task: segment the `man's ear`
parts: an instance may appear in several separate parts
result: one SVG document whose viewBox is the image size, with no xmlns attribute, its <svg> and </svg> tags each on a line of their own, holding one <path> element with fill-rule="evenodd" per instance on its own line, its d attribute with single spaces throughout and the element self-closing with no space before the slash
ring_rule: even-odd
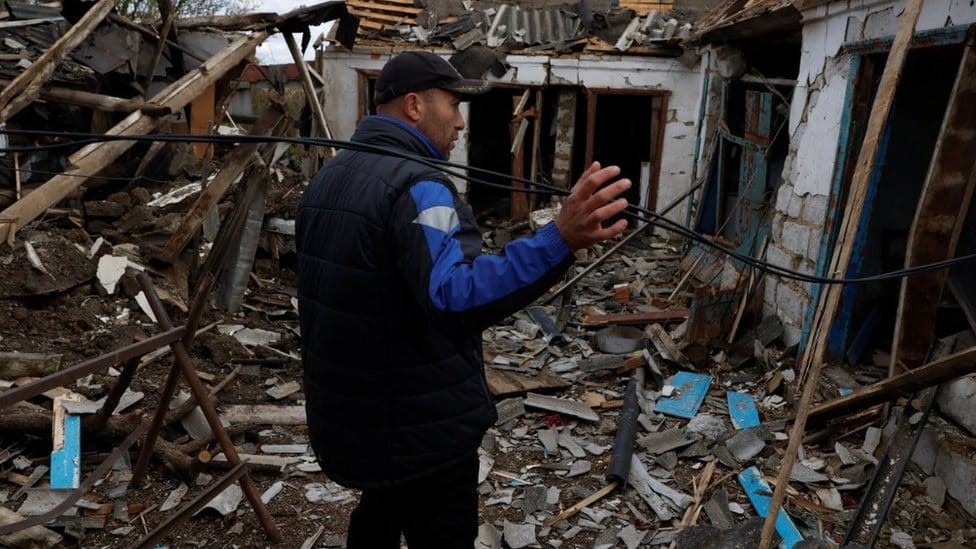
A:
<svg viewBox="0 0 976 549">
<path fill-rule="evenodd" d="M 422 97 L 417 93 L 410 92 L 404 95 L 402 99 L 402 110 L 407 119 L 414 123 L 418 122 L 423 118 L 424 108 L 425 106 Z"/>
</svg>

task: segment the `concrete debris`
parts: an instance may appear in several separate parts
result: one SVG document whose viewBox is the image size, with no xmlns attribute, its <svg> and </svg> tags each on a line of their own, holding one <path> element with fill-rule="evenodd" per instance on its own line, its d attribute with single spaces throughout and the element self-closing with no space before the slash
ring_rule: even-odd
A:
<svg viewBox="0 0 976 549">
<path fill-rule="evenodd" d="M 503 537 L 506 544 L 512 549 L 519 549 L 529 546 L 537 542 L 536 530 L 536 526 L 532 524 L 516 524 L 505 520 L 503 530 Z"/>
<path fill-rule="evenodd" d="M 215 511 L 221 515 L 226 516 L 236 511 L 242 500 L 244 495 L 242 490 L 239 485 L 235 483 L 228 486 L 215 497 L 211 500 L 199 511 L 194 514 L 198 514 L 209 508 Z"/>
</svg>

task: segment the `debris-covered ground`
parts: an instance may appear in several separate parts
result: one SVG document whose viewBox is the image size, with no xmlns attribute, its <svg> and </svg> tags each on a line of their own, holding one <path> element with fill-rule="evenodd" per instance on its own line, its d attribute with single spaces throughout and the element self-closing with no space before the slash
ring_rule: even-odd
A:
<svg viewBox="0 0 976 549">
<path fill-rule="evenodd" d="M 681 285 L 679 244 L 650 237 L 633 241 L 549 305 L 517 314 L 484 333 L 486 370 L 502 416 L 482 444 L 482 544 L 486 547 L 749 547 L 758 535 L 757 511 L 742 482 L 774 480 L 787 439 L 786 423 L 796 392 L 795 349 L 782 349 L 778 320 L 746 312 L 736 344 L 685 340 L 691 280 Z M 184 322 L 190 301 L 188 266 L 161 266 L 148 252 L 167 236 L 164 221 L 190 207 L 193 194 L 174 204 L 161 199 L 172 189 L 117 191 L 101 202 L 126 205 L 98 216 L 55 217 L 27 232 L 0 256 L 3 372 L 14 372 L 12 353 L 30 354 L 29 364 L 68 366 L 160 332 L 139 302 L 140 288 L 127 264 L 145 265 L 176 323 Z M 288 547 L 340 546 L 356 494 L 331 483 L 316 467 L 301 418 L 303 400 L 291 244 L 287 235 L 264 230 L 265 239 L 250 276 L 240 313 L 232 314 L 208 307 L 190 351 L 196 369 L 214 395 L 239 453 L 251 462 L 252 475 Z M 143 487 L 128 487 L 136 451 L 119 461 L 79 503 L 48 527 L 69 546 L 116 546 L 135 542 L 192 499 L 229 468 L 198 410 L 182 418 L 169 417 L 160 442 L 180 455 L 156 453 Z M 793 473 L 787 507 L 800 536 L 836 547 L 844 535 L 886 444 L 884 425 L 877 419 L 834 432 L 807 446 Z M 64 491 L 48 489 L 51 460 L 51 397 L 65 397 L 64 390 L 17 405 L 0 418 L 1 506 L 25 516 L 41 513 L 62 499 Z M 974 521 L 947 492 L 944 480 L 913 464 L 901 485 L 878 546 L 965 547 L 976 535 Z M 264 546 L 268 541 L 242 493 L 235 485 L 164 539 L 168 546 Z M 113 421 L 153 412 L 172 363 L 170 355 L 156 352 L 139 359 L 133 381 Z M 628 477 L 615 491 L 606 489 L 631 377 L 643 381 L 636 400 L 636 431 Z M 882 378 L 882 369 L 868 365 L 853 371 L 837 367 L 825 371 L 820 401 Z M 111 430 L 81 433 L 82 478 L 112 450 L 120 435 Z M 302 183 L 284 164 L 268 205 L 276 218 L 289 219 Z M 63 388 L 97 404 L 118 380 L 121 363 Z M 143 205 L 144 222 L 123 233 L 117 226 Z M 489 245 L 514 236 L 501 225 L 485 229 Z M 594 494 L 590 504 L 555 524 L 554 517 Z M 4 389 L 25 383 L 22 373 L 0 376 Z M 576 271 L 586 268 L 602 251 L 597 248 L 579 262 Z M 957 435 L 957 445 L 972 441 Z"/>
</svg>

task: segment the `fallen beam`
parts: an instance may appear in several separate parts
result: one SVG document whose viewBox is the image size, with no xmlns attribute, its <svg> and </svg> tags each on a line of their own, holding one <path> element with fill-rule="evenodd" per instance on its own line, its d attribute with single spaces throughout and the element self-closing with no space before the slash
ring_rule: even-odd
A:
<svg viewBox="0 0 976 549">
<path fill-rule="evenodd" d="M 885 379 L 848 395 L 814 407 L 809 413 L 808 422 L 816 424 L 822 424 L 833 419 L 846 416 L 877 405 L 902 397 L 909 396 L 918 391 L 976 372 L 976 346 L 970 348 L 893 377 Z"/>
<path fill-rule="evenodd" d="M 79 45 L 83 42 L 115 6 L 115 0 L 100 0 L 92 7 L 33 63 L 0 92 L 0 123 L 5 122 L 35 99 L 41 89 L 51 77 L 59 64 Z"/>
<path fill-rule="evenodd" d="M 80 186 L 88 179 L 112 163 L 136 142 L 126 140 L 120 140 L 90 144 L 73 154 L 68 159 L 71 167 L 63 173 L 52 178 L 22 199 L 0 212 L 0 241 L 8 240 L 19 228 L 30 222 L 63 199 Z M 150 101 L 172 111 L 181 110 L 194 98 L 253 53 L 256 48 L 267 36 L 263 31 L 247 37 L 241 37 L 201 65 L 164 89 Z M 161 120 L 141 112 L 134 112 L 108 131 L 106 135 L 119 136 L 145 135 L 157 127 Z"/>
<path fill-rule="evenodd" d="M 904 10 L 882 74 L 877 93 L 872 106 L 850 185 L 843 219 L 835 241 L 830 267 L 827 272 L 842 275 L 847 273 L 856 240 L 856 236 L 885 127 L 890 113 L 916 24 L 922 8 L 923 0 L 908 0 Z M 802 394 L 796 408 L 797 413 L 777 478 L 768 513 L 763 525 L 759 549 L 769 549 L 773 538 L 777 520 L 802 439 L 826 352 L 830 328 L 840 304 L 842 285 L 830 285 L 821 294 L 805 351 L 799 363 L 800 379 L 806 378 Z"/>
<path fill-rule="evenodd" d="M 140 109 L 146 114 L 161 116 L 171 113 L 170 109 L 138 99 L 130 99 L 100 94 L 58 86 L 46 86 L 39 92 L 39 98 L 44 101 L 55 102 L 110 112 L 131 113 Z M 10 85 L 10 80 L 0 80 L 0 86 Z"/>
<path fill-rule="evenodd" d="M 656 311 L 650 312 L 618 313 L 598 315 L 589 315 L 583 320 L 582 325 L 586 327 L 626 324 L 642 324 L 684 320 L 688 318 L 690 312 L 686 309 L 677 309 L 675 310 Z"/>
<path fill-rule="evenodd" d="M 180 225 L 165 244 L 158 257 L 165 262 L 172 263 L 195 235 L 202 225 L 207 216 L 231 186 L 254 161 L 253 157 L 260 144 L 256 142 L 240 143 L 224 157 L 222 167 L 214 178 L 200 194 L 194 203 L 182 219 Z M 249 132 L 253 136 L 264 136 L 274 127 L 283 116 L 283 105 L 272 101 Z"/>
</svg>

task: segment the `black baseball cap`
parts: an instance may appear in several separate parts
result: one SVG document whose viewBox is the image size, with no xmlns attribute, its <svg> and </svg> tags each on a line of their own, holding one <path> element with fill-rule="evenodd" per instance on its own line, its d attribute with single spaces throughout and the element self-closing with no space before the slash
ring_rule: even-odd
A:
<svg viewBox="0 0 976 549">
<path fill-rule="evenodd" d="M 460 96 L 475 95 L 487 92 L 491 86 L 489 81 L 478 79 L 466 79 L 448 61 L 433 53 L 426 51 L 408 51 L 399 54 L 390 59 L 380 72 L 375 85 L 374 99 L 376 104 L 382 104 L 405 94 L 433 88 L 439 88 L 453 92 Z"/>
</svg>

